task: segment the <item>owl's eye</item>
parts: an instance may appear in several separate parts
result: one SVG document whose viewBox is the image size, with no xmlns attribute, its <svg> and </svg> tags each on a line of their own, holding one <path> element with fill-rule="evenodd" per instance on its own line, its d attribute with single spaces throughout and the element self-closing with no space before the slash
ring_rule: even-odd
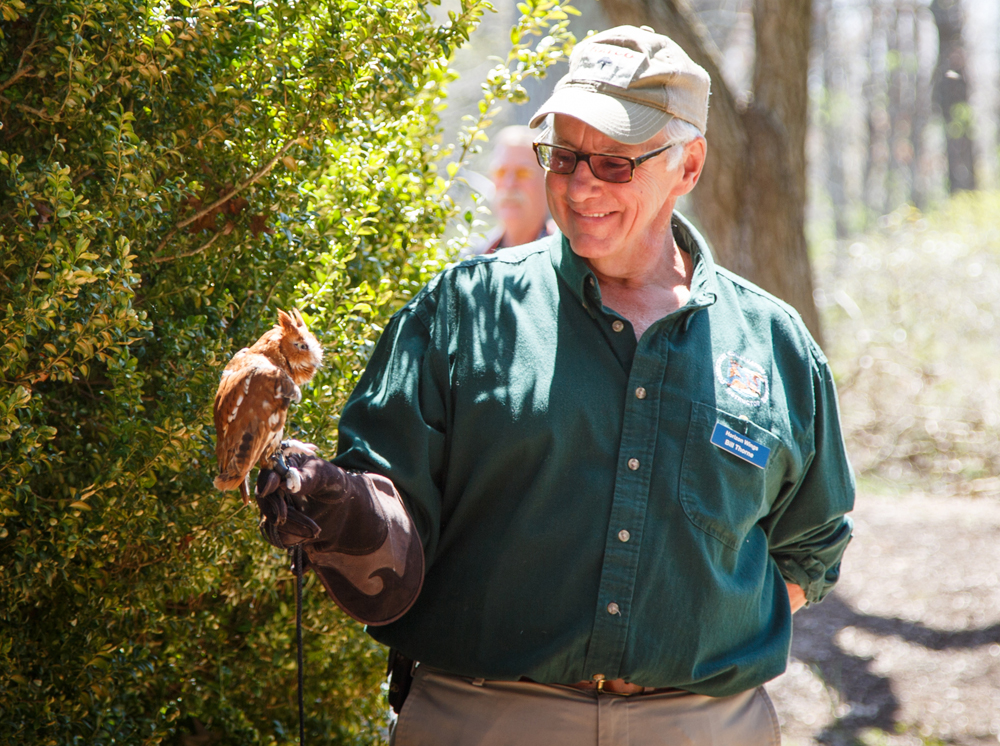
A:
<svg viewBox="0 0 1000 746">
<path fill-rule="evenodd" d="M 303 351 L 308 349 L 308 345 L 302 342 L 294 342 L 293 345 L 298 349 Z"/>
</svg>

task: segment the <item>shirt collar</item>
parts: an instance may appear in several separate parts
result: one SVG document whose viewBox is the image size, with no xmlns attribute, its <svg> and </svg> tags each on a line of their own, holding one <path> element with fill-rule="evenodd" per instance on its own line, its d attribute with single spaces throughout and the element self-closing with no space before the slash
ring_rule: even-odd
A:
<svg viewBox="0 0 1000 746">
<path fill-rule="evenodd" d="M 675 210 L 671 220 L 675 239 L 680 247 L 691 255 L 694 267 L 691 284 L 691 296 L 685 307 L 693 311 L 713 304 L 717 298 L 716 287 L 717 283 L 714 259 L 706 241 L 690 222 Z M 556 232 L 550 239 L 549 247 L 552 264 L 557 274 L 567 283 L 575 298 L 587 306 L 587 286 L 590 278 L 596 277 L 586 262 L 573 252 L 568 239 L 560 232 Z"/>
<path fill-rule="evenodd" d="M 587 307 L 586 287 L 589 278 L 596 278 L 594 274 L 585 261 L 573 252 L 568 239 L 560 232 L 556 232 L 550 239 L 550 253 L 552 264 L 557 274 L 569 287 L 575 298 Z"/>
<path fill-rule="evenodd" d="M 679 246 L 690 254 L 694 268 L 690 288 L 690 298 L 685 307 L 694 310 L 712 305 L 717 299 L 717 285 L 716 266 L 708 243 L 684 216 L 675 211 L 671 221 L 675 239 Z"/>
</svg>

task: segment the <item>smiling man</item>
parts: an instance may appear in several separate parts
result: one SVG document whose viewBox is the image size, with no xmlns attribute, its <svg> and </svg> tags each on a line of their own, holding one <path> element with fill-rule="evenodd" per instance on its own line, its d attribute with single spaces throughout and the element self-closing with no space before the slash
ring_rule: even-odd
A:
<svg viewBox="0 0 1000 746">
<path fill-rule="evenodd" d="M 304 484 L 288 519 L 278 526 L 270 495 L 262 495 L 265 536 L 279 547 L 301 543 L 332 598 L 396 652 L 391 700 L 402 707 L 393 735 L 395 745 L 457 746 L 461 744 L 771 746 L 781 739 L 764 684 L 785 670 L 795 609 L 821 600 L 838 580 L 841 557 L 850 539 L 854 486 L 840 431 L 835 389 L 826 361 L 793 309 L 715 264 L 705 240 L 673 208 L 696 185 L 707 153 L 708 76 L 669 39 L 646 29 L 619 27 L 584 40 L 572 53 L 569 72 L 531 122 L 545 127 L 534 148 L 546 175 L 547 205 L 562 234 L 462 263 L 440 274 L 389 323 L 341 417 L 337 465 L 312 457 L 297 457 Z"/>
</svg>

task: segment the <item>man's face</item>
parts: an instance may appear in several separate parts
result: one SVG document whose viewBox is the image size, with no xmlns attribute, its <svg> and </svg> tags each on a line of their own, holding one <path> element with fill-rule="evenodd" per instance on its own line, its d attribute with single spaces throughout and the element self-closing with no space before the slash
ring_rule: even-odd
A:
<svg viewBox="0 0 1000 746">
<path fill-rule="evenodd" d="M 676 199 L 691 188 L 681 189 L 683 166 L 667 170 L 668 151 L 641 164 L 636 168 L 631 182 L 620 184 L 597 180 L 586 163 L 579 162 L 573 174 L 561 175 L 549 172 L 545 175 L 549 208 L 554 220 L 569 239 L 574 253 L 586 259 L 625 259 L 643 250 L 661 250 L 670 230 L 670 216 Z M 662 133 L 640 145 L 627 145 L 616 141 L 577 119 L 563 115 L 555 115 L 552 143 L 580 152 L 637 157 L 667 143 Z"/>
<path fill-rule="evenodd" d="M 510 231 L 513 226 L 521 226 L 521 232 L 531 233 L 531 241 L 541 230 L 546 218 L 546 207 L 544 171 L 539 167 L 531 146 L 501 145 L 495 151 L 491 167 L 491 176 L 495 186 L 495 193 L 491 203 L 493 212 Z"/>
</svg>

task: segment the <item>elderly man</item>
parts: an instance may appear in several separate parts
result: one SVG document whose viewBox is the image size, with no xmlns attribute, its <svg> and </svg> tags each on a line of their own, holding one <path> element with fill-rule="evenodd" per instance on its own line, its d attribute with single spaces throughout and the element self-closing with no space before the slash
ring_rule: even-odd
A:
<svg viewBox="0 0 1000 746">
<path fill-rule="evenodd" d="M 497 135 L 491 161 L 490 174 L 495 190 L 490 202 L 492 211 L 500 222 L 471 253 L 476 255 L 491 254 L 499 249 L 525 244 L 548 235 L 545 183 L 545 173 L 537 162 L 533 148 L 534 137 L 530 128 L 518 125 L 503 128 Z"/>
<path fill-rule="evenodd" d="M 547 202 L 562 235 L 463 263 L 441 273 L 390 322 L 341 418 L 338 464 L 298 456 L 304 484 L 283 524 L 282 492 L 270 473 L 259 480 L 265 535 L 279 547 L 304 542 L 312 565 L 334 599 L 402 657 L 391 688 L 405 695 L 405 673 L 415 675 L 394 732 L 395 744 L 672 744 L 755 746 L 780 742 L 776 718 L 762 685 L 784 671 L 795 609 L 821 600 L 837 580 L 842 554 L 850 538 L 854 485 L 840 434 L 835 389 L 826 361 L 793 309 L 715 264 L 705 240 L 672 208 L 697 183 L 705 158 L 709 77 L 670 40 L 647 29 L 620 26 L 577 45 L 567 74 L 532 122 L 548 122 L 535 148 L 546 175 Z"/>
</svg>

